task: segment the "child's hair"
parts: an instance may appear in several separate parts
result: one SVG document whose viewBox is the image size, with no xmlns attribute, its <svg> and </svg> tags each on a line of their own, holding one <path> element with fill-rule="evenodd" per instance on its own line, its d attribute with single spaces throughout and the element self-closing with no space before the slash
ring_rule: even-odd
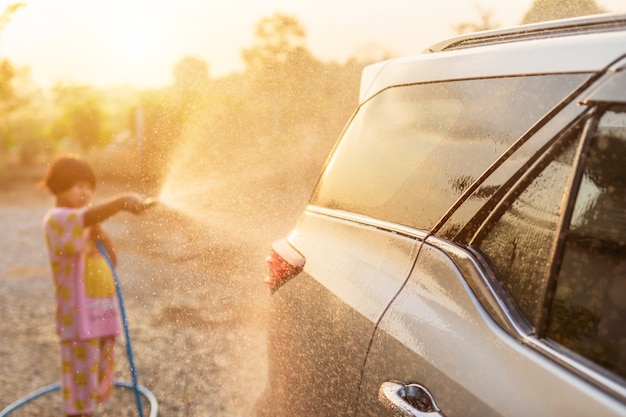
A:
<svg viewBox="0 0 626 417">
<path fill-rule="evenodd" d="M 91 167 L 86 161 L 74 156 L 59 156 L 50 165 L 44 178 L 40 183 L 40 187 L 46 188 L 55 195 L 64 191 L 70 188 L 79 181 L 86 181 L 95 189 L 96 182 L 95 175 Z"/>
</svg>

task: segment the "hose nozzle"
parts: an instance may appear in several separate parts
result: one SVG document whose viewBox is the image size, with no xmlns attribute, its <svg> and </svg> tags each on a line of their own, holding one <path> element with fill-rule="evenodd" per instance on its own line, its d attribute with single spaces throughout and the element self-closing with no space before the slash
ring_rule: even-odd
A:
<svg viewBox="0 0 626 417">
<path fill-rule="evenodd" d="M 154 198 L 148 198 L 144 200 L 143 203 L 146 209 L 152 207 L 158 203 L 159 201 L 158 199 Z"/>
</svg>

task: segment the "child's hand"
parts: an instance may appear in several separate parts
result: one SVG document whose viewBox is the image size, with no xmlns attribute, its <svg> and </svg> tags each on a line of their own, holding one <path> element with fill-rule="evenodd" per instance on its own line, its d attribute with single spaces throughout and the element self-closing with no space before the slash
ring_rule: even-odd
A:
<svg viewBox="0 0 626 417">
<path fill-rule="evenodd" d="M 135 214 L 140 214 L 147 209 L 144 203 L 144 199 L 141 195 L 134 193 L 125 194 L 122 198 L 123 198 L 124 210 L 128 211 Z"/>
</svg>

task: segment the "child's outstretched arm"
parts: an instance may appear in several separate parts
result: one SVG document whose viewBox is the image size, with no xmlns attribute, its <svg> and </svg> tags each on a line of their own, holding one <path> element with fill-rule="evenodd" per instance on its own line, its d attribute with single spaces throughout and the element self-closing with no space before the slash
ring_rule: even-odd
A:
<svg viewBox="0 0 626 417">
<path fill-rule="evenodd" d="M 122 210 L 130 212 L 135 214 L 139 214 L 145 211 L 146 207 L 141 196 L 133 193 L 128 193 L 115 197 L 108 201 L 91 207 L 84 213 L 84 226 L 90 226 L 101 222 Z"/>
</svg>

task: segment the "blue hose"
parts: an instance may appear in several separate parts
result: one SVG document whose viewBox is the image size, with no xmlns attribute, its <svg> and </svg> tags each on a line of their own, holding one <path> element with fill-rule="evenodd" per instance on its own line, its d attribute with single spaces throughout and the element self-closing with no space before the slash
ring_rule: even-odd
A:
<svg viewBox="0 0 626 417">
<path fill-rule="evenodd" d="M 140 393 L 138 385 L 136 372 L 134 362 L 132 348 L 130 340 L 129 329 L 124 302 L 121 290 L 121 285 L 117 276 L 116 270 L 102 242 L 98 241 L 96 243 L 100 251 L 106 260 L 113 274 L 115 280 L 115 284 L 122 320 L 126 342 L 126 348 L 129 361 L 132 380 L 132 384 L 135 395 L 139 416 L 143 417 L 143 412 Z"/>
<path fill-rule="evenodd" d="M 11 404 L 0 412 L 0 417 L 4 417 L 18 408 L 44 395 L 61 389 L 61 384 L 57 383 L 52 385 L 51 385 L 34 392 Z M 135 390 L 136 389 L 147 398 L 150 404 L 151 411 L 149 417 L 156 417 L 158 412 L 158 403 L 156 397 L 148 390 L 142 386 L 135 387 L 133 384 L 127 382 L 115 381 L 114 384 L 116 387 L 127 388 Z"/>
<path fill-rule="evenodd" d="M 107 262 L 112 272 L 115 282 L 116 289 L 122 320 L 126 342 L 126 349 L 131 371 L 132 383 L 115 381 L 114 385 L 118 387 L 132 388 L 134 392 L 137 406 L 140 417 L 143 417 L 143 410 L 141 402 L 142 393 L 148 400 L 150 404 L 150 417 L 156 417 L 158 412 L 158 403 L 156 397 L 148 390 L 138 384 L 129 332 L 128 322 L 119 280 L 114 266 L 102 242 L 97 241 L 97 246 Z M 50 392 L 61 389 L 61 384 L 54 384 L 32 393 L 13 403 L 7 407 L 0 411 L 0 417 L 4 417 L 16 409 L 33 400 Z"/>
</svg>

